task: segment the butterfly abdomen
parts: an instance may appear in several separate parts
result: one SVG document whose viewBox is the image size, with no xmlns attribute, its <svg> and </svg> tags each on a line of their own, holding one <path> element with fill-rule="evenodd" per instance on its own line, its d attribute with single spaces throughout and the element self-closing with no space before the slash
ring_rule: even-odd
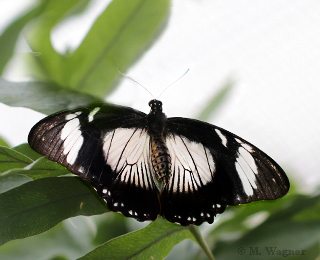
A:
<svg viewBox="0 0 320 260">
<path fill-rule="evenodd" d="M 149 103 L 151 110 L 147 117 L 148 125 L 148 132 L 151 137 L 150 142 L 150 152 L 151 156 L 152 166 L 157 177 L 162 183 L 168 183 L 171 176 L 171 158 L 167 147 L 165 143 L 165 127 L 167 119 L 165 115 L 162 111 L 162 105 L 161 101 L 157 100 L 151 100 Z"/>
<path fill-rule="evenodd" d="M 163 140 L 161 137 L 154 137 L 152 138 L 151 139 L 151 145 L 150 147 L 151 151 L 152 165 L 158 179 L 164 183 L 168 183 L 169 179 L 171 175 L 171 158 L 168 149 Z"/>
</svg>

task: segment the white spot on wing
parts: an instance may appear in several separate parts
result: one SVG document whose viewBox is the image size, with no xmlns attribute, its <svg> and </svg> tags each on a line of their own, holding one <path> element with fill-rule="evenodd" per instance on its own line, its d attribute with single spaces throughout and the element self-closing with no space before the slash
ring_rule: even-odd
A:
<svg viewBox="0 0 320 260">
<path fill-rule="evenodd" d="M 66 123 L 61 131 L 61 139 L 63 140 L 67 138 L 75 129 L 79 129 L 79 125 L 80 123 L 79 119 L 75 118 L 76 119 L 73 119 Z"/>
<path fill-rule="evenodd" d="M 78 116 L 75 114 L 69 114 L 65 116 L 65 119 L 69 121 L 70 120 Z"/>
<path fill-rule="evenodd" d="M 67 156 L 67 162 L 72 165 L 73 164 L 74 164 L 77 158 L 79 152 L 82 146 L 84 140 L 82 136 L 80 136 L 73 146 L 69 152 Z"/>
<path fill-rule="evenodd" d="M 240 144 L 242 144 L 242 141 L 240 139 L 236 138 L 234 139 Z"/>
<path fill-rule="evenodd" d="M 246 149 L 241 146 L 238 151 L 238 157 L 236 161 L 236 168 L 240 178 L 245 192 L 248 196 L 253 195 L 253 189 L 257 189 L 256 180 L 256 175 L 258 171 L 256 164 L 253 157 L 252 156 Z"/>
<path fill-rule="evenodd" d="M 64 141 L 64 150 L 63 152 L 65 155 L 68 154 L 81 135 L 81 132 L 78 127 L 74 129 Z"/>
<path fill-rule="evenodd" d="M 226 148 L 227 146 L 227 138 L 223 135 L 219 129 L 215 129 L 215 131 L 218 135 L 222 141 L 222 143 Z"/>
<path fill-rule="evenodd" d="M 78 112 L 74 112 L 76 113 L 69 114 L 65 116 L 65 119 L 68 121 L 75 118 L 83 112 L 80 111 Z"/>
<path fill-rule="evenodd" d="M 60 139 L 64 140 L 63 147 L 63 154 L 68 156 L 67 157 L 66 159 L 69 164 L 74 164 L 77 158 L 79 152 L 82 146 L 84 140 L 82 136 L 81 137 L 80 124 L 80 120 L 75 117 L 65 124 L 61 131 Z M 82 112 L 77 112 L 73 114 L 67 116 L 76 115 Z"/>
<path fill-rule="evenodd" d="M 256 178 L 255 174 L 258 174 L 258 169 L 254 159 L 252 155 L 247 150 L 243 148 L 239 148 L 239 152 L 242 158 L 243 158 L 250 169 L 250 176 L 255 179 Z"/>
<path fill-rule="evenodd" d="M 94 115 L 98 113 L 98 111 L 102 108 L 99 107 L 94 108 L 89 114 L 88 117 L 88 121 L 91 122 L 93 121 L 94 117 Z"/>
<path fill-rule="evenodd" d="M 239 164 L 240 163 L 236 162 L 236 169 L 238 174 L 240 178 L 245 192 L 248 196 L 253 195 L 253 190 L 249 181 L 243 170 Z"/>
<path fill-rule="evenodd" d="M 241 143 L 242 147 L 248 151 L 249 152 L 253 152 L 253 150 L 251 146 L 245 143 Z"/>
</svg>

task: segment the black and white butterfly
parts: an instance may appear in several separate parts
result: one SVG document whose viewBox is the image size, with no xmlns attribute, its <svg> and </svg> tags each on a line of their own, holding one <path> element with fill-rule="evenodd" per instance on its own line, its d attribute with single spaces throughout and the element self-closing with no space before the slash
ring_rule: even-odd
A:
<svg viewBox="0 0 320 260">
<path fill-rule="evenodd" d="M 90 182 L 107 204 L 110 210 L 120 212 L 125 216 L 134 218 L 140 221 L 155 220 L 159 214 L 163 216 L 169 221 L 187 225 L 193 224 L 198 225 L 206 221 L 212 223 L 216 215 L 223 212 L 228 205 L 236 205 L 261 200 L 273 200 L 283 196 L 289 191 L 289 182 L 285 173 L 273 159 L 245 140 L 221 128 L 201 121 L 179 117 L 167 118 L 163 112 L 161 101 L 152 100 L 148 103 L 151 108 L 149 115 L 131 108 L 106 104 L 97 104 L 57 113 L 44 118 L 33 127 L 29 135 L 29 144 L 35 151 L 64 166 L 73 173 Z"/>
</svg>

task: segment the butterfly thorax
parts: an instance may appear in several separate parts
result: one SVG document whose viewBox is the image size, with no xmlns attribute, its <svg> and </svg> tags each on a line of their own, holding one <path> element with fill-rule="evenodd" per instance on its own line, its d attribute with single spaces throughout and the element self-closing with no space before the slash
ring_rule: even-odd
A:
<svg viewBox="0 0 320 260">
<path fill-rule="evenodd" d="M 171 175 L 171 158 L 167 147 L 165 143 L 166 134 L 165 127 L 166 121 L 167 119 L 165 115 L 162 111 L 162 102 L 157 100 L 151 100 L 149 103 L 151 110 L 147 117 L 148 121 L 148 131 L 151 138 L 150 141 L 150 148 L 152 165 L 155 172 L 159 180 L 167 184 Z"/>
</svg>

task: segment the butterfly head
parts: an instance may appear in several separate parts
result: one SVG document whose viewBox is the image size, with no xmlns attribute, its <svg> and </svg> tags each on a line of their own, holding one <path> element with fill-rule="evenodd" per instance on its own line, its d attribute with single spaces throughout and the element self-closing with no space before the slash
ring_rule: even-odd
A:
<svg viewBox="0 0 320 260">
<path fill-rule="evenodd" d="M 158 100 L 154 99 L 149 102 L 149 106 L 151 107 L 151 112 L 155 114 L 156 113 L 162 113 L 162 102 Z"/>
</svg>

